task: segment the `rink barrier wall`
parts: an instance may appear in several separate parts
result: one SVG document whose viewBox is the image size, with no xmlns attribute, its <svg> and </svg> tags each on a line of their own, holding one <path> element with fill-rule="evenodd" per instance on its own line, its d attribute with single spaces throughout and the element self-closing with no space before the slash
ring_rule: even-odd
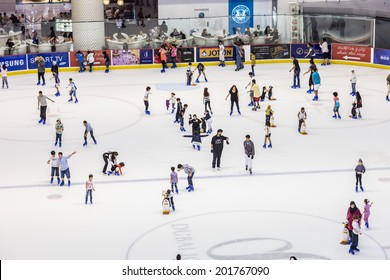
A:
<svg viewBox="0 0 390 280">
<path fill-rule="evenodd" d="M 335 43 L 330 46 L 332 64 L 337 64 L 378 68 L 387 70 L 390 69 L 390 50 L 374 48 L 364 46 L 340 44 Z M 0 57 L 0 66 L 4 63 L 7 65 L 9 76 L 15 75 L 36 73 L 36 66 L 34 62 L 35 57 L 42 56 L 45 60 L 45 65 L 49 71 L 53 61 L 56 61 L 62 72 L 64 71 L 77 72 L 79 68 L 78 63 L 73 52 L 65 52 L 61 53 L 39 53 Z M 302 62 L 309 62 L 309 59 L 304 58 L 308 52 L 308 47 L 304 44 L 275 44 L 273 45 L 245 45 L 243 63 L 250 64 L 250 53 L 253 51 L 256 57 L 256 64 L 285 63 L 291 63 L 291 55 L 295 55 Z M 128 51 L 118 50 L 106 50 L 111 59 L 110 70 L 123 70 L 149 68 L 159 68 L 161 67 L 157 49 L 137 49 Z M 218 47 L 194 47 L 192 48 L 181 48 L 179 52 L 177 66 L 180 67 L 186 67 L 189 62 L 201 62 L 206 66 L 217 66 L 219 63 Z M 105 68 L 102 56 L 102 51 L 95 51 L 96 55 L 96 64 L 93 65 L 94 70 L 104 70 Z M 234 50 L 230 47 L 226 47 L 226 65 L 234 65 Z M 316 63 L 321 63 L 322 58 L 322 54 L 318 45 L 314 45 Z M 131 58 L 133 64 L 125 64 L 124 60 Z M 172 63 L 169 58 L 167 63 Z"/>
</svg>

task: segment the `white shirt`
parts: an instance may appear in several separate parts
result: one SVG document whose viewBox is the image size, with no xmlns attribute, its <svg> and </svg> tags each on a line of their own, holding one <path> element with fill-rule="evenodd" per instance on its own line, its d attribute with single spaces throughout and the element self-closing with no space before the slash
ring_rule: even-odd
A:
<svg viewBox="0 0 390 280">
<path fill-rule="evenodd" d="M 87 55 L 87 59 L 89 63 L 94 63 L 94 55 L 92 52 Z"/>
<path fill-rule="evenodd" d="M 76 87 L 74 82 L 72 82 L 67 86 L 70 86 L 72 91 L 76 91 L 77 87 Z"/>
<path fill-rule="evenodd" d="M 144 100 L 147 101 L 149 100 L 149 96 L 148 98 L 149 94 L 151 94 L 151 92 L 147 91 L 146 91 L 144 95 Z"/>
<path fill-rule="evenodd" d="M 223 44 L 220 44 L 219 47 L 219 54 L 222 58 L 224 56 L 224 52 L 225 48 Z"/>
<path fill-rule="evenodd" d="M 351 74 L 351 80 L 350 78 L 351 83 L 356 83 L 357 79 L 357 78 L 356 74 Z"/>
<path fill-rule="evenodd" d="M 265 133 L 265 135 L 268 135 L 270 133 L 270 129 L 267 125 L 264 129 Z"/>
<path fill-rule="evenodd" d="M 51 156 L 49 159 L 49 160 L 51 163 L 51 167 L 59 167 L 60 163 L 59 158 L 55 156 Z"/>
<path fill-rule="evenodd" d="M 87 190 L 92 190 L 93 188 L 93 182 L 88 180 L 87 182 L 86 180 L 86 186 Z"/>
<path fill-rule="evenodd" d="M 176 98 L 174 97 L 172 97 L 169 99 L 171 104 L 176 104 Z"/>
<path fill-rule="evenodd" d="M 5 69 L 1 68 L 1 73 L 2 77 L 7 77 L 7 69 L 3 70 Z"/>
<path fill-rule="evenodd" d="M 305 120 L 307 116 L 306 117 L 306 112 L 303 112 L 303 114 L 300 110 L 298 116 L 299 120 Z"/>
<path fill-rule="evenodd" d="M 326 53 L 329 52 L 328 45 L 328 43 L 326 42 L 324 42 L 321 44 L 320 45 L 322 52 L 322 53 Z"/>
<path fill-rule="evenodd" d="M 359 223 L 355 221 L 352 222 L 353 232 L 355 234 L 359 234 L 361 233 L 361 229 Z"/>
</svg>

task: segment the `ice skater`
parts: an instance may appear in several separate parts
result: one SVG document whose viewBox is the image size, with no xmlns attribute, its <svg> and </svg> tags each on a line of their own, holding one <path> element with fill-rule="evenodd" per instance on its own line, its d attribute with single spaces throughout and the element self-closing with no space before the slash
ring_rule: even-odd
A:
<svg viewBox="0 0 390 280">
<path fill-rule="evenodd" d="M 78 51 L 77 51 L 75 55 L 79 65 L 79 73 L 81 73 L 85 71 L 86 69 L 84 65 L 84 55 L 80 50 Z"/>
<path fill-rule="evenodd" d="M 62 148 L 62 136 L 64 129 L 63 123 L 62 122 L 60 118 L 59 117 L 56 121 L 55 127 L 56 137 L 55 141 L 55 145 L 56 147 L 58 142 L 60 148 L 61 146 Z"/>
<path fill-rule="evenodd" d="M 369 199 L 364 199 L 364 204 L 363 219 L 365 223 L 365 226 L 368 230 L 369 226 L 369 221 L 368 221 L 370 214 L 370 209 L 373 203 L 372 201 L 371 203 Z"/>
<path fill-rule="evenodd" d="M 356 110 L 357 116 L 358 118 L 362 118 L 361 111 L 360 111 L 362 107 L 362 99 L 361 95 L 359 91 L 357 91 L 356 94 Z"/>
<path fill-rule="evenodd" d="M 41 83 L 41 77 L 42 79 L 42 86 L 45 86 L 45 76 L 44 78 L 45 72 L 45 61 L 43 57 L 41 56 L 37 56 L 34 61 L 34 62 L 37 66 L 38 77 L 38 81 L 37 85 L 40 85 Z"/>
<path fill-rule="evenodd" d="M 88 63 L 89 67 L 89 72 L 92 72 L 93 68 L 93 65 L 95 61 L 94 53 L 90 51 L 87 51 L 87 57 L 86 59 Z"/>
<path fill-rule="evenodd" d="M 293 55 L 291 55 L 291 57 L 293 61 L 293 66 L 289 71 L 289 72 L 293 71 L 294 74 L 293 79 L 293 86 L 292 84 L 291 88 L 296 89 L 296 88 L 300 88 L 300 68 L 299 63 L 295 56 Z"/>
<path fill-rule="evenodd" d="M 175 112 L 176 108 L 175 109 L 176 102 L 176 98 L 175 93 L 172 92 L 169 99 L 166 100 L 166 107 L 168 112 L 170 106 L 170 104 L 172 108 L 171 113 L 172 115 Z"/>
<path fill-rule="evenodd" d="M 117 158 L 119 154 L 115 151 L 111 151 L 107 152 L 104 152 L 102 156 L 104 161 L 104 165 L 102 173 L 105 174 L 106 174 L 107 169 L 109 162 L 112 166 L 113 165 L 117 164 Z"/>
<path fill-rule="evenodd" d="M 183 137 L 192 137 L 191 142 L 193 149 L 197 149 L 199 151 L 201 150 L 201 146 L 202 142 L 201 138 L 203 137 L 207 137 L 208 135 L 209 134 L 203 135 L 201 135 L 199 130 L 195 130 L 192 135 L 183 135 Z"/>
<path fill-rule="evenodd" d="M 350 206 L 347 211 L 347 215 L 346 218 L 348 222 L 348 226 L 347 226 L 349 234 L 350 240 L 349 238 L 348 244 L 351 244 L 352 240 L 352 228 L 353 230 L 352 224 L 355 216 L 358 216 L 359 218 L 358 224 L 359 223 L 360 225 L 360 220 L 362 216 L 360 211 L 358 207 L 357 209 L 355 202 L 354 201 L 350 201 Z"/>
<path fill-rule="evenodd" d="M 216 166 L 219 172 L 221 170 L 220 166 L 221 162 L 221 158 L 224 145 L 223 145 L 225 140 L 227 145 L 229 145 L 229 138 L 223 135 L 222 136 L 223 130 L 218 128 L 217 133 L 217 134 L 212 137 L 211 144 L 211 152 L 213 155 L 212 166 L 212 170 L 214 171 Z"/>
<path fill-rule="evenodd" d="M 244 68 L 242 61 L 243 53 L 241 44 L 238 42 L 234 42 L 235 61 L 236 67 L 235 71 L 239 71 Z"/>
<path fill-rule="evenodd" d="M 195 134 L 195 131 L 198 134 L 200 134 L 200 131 L 201 121 L 197 116 L 196 114 L 193 115 L 189 114 L 189 125 L 193 126 L 192 127 L 192 134 Z"/>
<path fill-rule="evenodd" d="M 6 66 L 4 63 L 1 67 L 2 84 L 2 86 L 3 90 L 6 85 L 7 90 L 9 88 L 8 84 L 7 71 L 8 71 Z"/>
<path fill-rule="evenodd" d="M 254 144 L 250 138 L 250 135 L 246 135 L 245 137 L 245 141 L 243 142 L 245 155 L 245 170 L 249 171 L 249 172 L 252 176 L 252 161 L 254 158 L 255 152 L 255 148 Z"/>
<path fill-rule="evenodd" d="M 390 92 L 390 74 L 389 74 L 386 79 L 387 86 L 387 90 L 386 101 L 389 101 L 390 102 L 389 96 Z"/>
<path fill-rule="evenodd" d="M 63 156 L 63 154 L 64 153 L 60 152 L 58 154 L 60 165 L 61 177 L 61 181 L 60 186 L 64 186 L 64 178 L 66 175 L 68 183 L 68 188 L 71 184 L 71 180 L 70 182 L 71 175 L 70 177 L 70 171 L 68 161 L 69 158 L 76 154 L 76 151 L 75 151 L 67 156 Z"/>
<path fill-rule="evenodd" d="M 260 89 L 255 79 L 252 79 L 252 83 L 251 90 L 253 93 L 253 106 L 252 110 L 255 111 L 260 110 Z"/>
<path fill-rule="evenodd" d="M 315 68 L 317 68 L 314 62 L 313 58 L 310 59 L 310 64 L 309 68 L 303 75 L 303 76 L 307 74 L 308 73 L 310 73 L 309 79 L 308 84 L 309 82 L 309 90 L 305 91 L 309 94 L 311 94 L 314 90 L 314 86 L 312 76 L 313 73 Z"/>
<path fill-rule="evenodd" d="M 173 194 L 175 190 L 177 194 L 179 193 L 178 190 L 178 185 L 177 187 L 178 181 L 178 175 L 176 171 L 175 172 L 175 167 L 171 167 L 170 180 L 171 187 L 171 191 Z"/>
<path fill-rule="evenodd" d="M 357 77 L 354 70 L 351 70 L 350 82 L 351 84 L 352 90 L 350 94 L 350 95 L 355 96 L 356 92 L 356 89 Z"/>
<path fill-rule="evenodd" d="M 176 99 L 177 103 L 177 108 L 175 116 L 175 120 L 174 123 L 180 123 L 180 113 L 183 108 L 183 105 L 180 98 L 178 98 Z"/>
<path fill-rule="evenodd" d="M 205 107 L 205 111 L 207 111 L 207 107 L 208 107 L 211 114 L 213 114 L 212 111 L 210 104 L 210 94 L 207 87 L 204 88 L 203 98 L 203 102 Z"/>
<path fill-rule="evenodd" d="M 186 110 L 188 107 L 187 103 L 186 105 L 185 103 L 179 114 L 179 115 L 180 131 L 184 132 L 187 130 L 184 127 L 184 119 Z"/>
<path fill-rule="evenodd" d="M 88 198 L 89 196 L 90 200 L 90 204 L 92 204 L 92 191 L 95 191 L 93 181 L 92 182 L 93 178 L 93 175 L 91 174 L 90 173 L 88 181 L 86 181 L 85 188 L 86 186 L 86 191 L 85 204 L 87 204 Z"/>
<path fill-rule="evenodd" d="M 123 176 L 122 168 L 126 165 L 125 164 L 124 162 L 119 162 L 121 163 L 113 163 L 111 167 L 111 170 L 107 172 L 108 177 L 109 176 L 113 174 L 116 176 Z"/>
<path fill-rule="evenodd" d="M 360 249 L 357 248 L 359 240 L 359 235 L 361 235 L 362 234 L 360 224 L 360 217 L 357 215 L 356 214 L 353 218 L 352 227 L 352 242 L 349 251 L 350 254 L 354 255 L 356 251 L 357 252 L 360 252 Z"/>
<path fill-rule="evenodd" d="M 321 65 L 322 66 L 330 65 L 329 60 L 329 51 L 328 44 L 326 38 L 323 38 L 323 42 L 321 43 L 319 43 L 321 48 L 323 61 Z"/>
<path fill-rule="evenodd" d="M 59 74 L 55 72 L 52 72 L 53 75 L 51 79 L 50 77 L 50 81 L 52 79 L 54 79 L 56 91 L 55 95 L 56 97 L 60 96 L 60 90 L 59 92 L 60 84 Z"/>
<path fill-rule="evenodd" d="M 255 76 L 255 71 L 256 59 L 255 52 L 251 52 L 250 56 L 251 66 L 251 71 L 253 76 Z"/>
<path fill-rule="evenodd" d="M 109 69 L 111 62 L 110 58 L 106 52 L 107 51 L 103 51 L 103 57 L 105 61 L 105 65 L 106 69 L 105 68 L 105 73 L 109 73 Z"/>
<path fill-rule="evenodd" d="M 193 176 L 194 178 L 195 169 L 191 166 L 187 164 L 178 164 L 177 169 L 179 171 L 184 170 L 184 171 L 187 175 L 188 187 L 186 187 L 187 191 L 189 192 L 194 191 Z"/>
<path fill-rule="evenodd" d="M 199 83 L 199 79 L 201 75 L 203 75 L 206 83 L 207 82 L 208 82 L 205 72 L 205 67 L 202 63 L 198 63 L 197 67 L 196 67 L 198 71 L 198 76 L 196 80 L 196 83 Z"/>
<path fill-rule="evenodd" d="M 272 148 L 271 134 L 270 129 L 270 125 L 271 127 L 270 121 L 266 121 L 265 123 L 265 127 L 264 129 L 265 133 L 264 142 L 263 148 L 266 149 L 267 147 L 267 139 L 269 143 L 268 148 Z"/>
<path fill-rule="evenodd" d="M 306 58 L 310 57 L 310 60 L 313 60 L 315 56 L 315 52 L 314 49 L 313 44 L 309 43 L 307 43 L 307 47 L 309 48 L 308 52 L 304 58 Z"/>
<path fill-rule="evenodd" d="M 219 41 L 219 60 L 220 62 L 218 66 L 225 67 L 225 48 L 223 44 L 223 41 Z"/>
<path fill-rule="evenodd" d="M 87 136 L 89 132 L 90 134 L 90 135 L 95 144 L 97 144 L 97 142 L 95 138 L 93 133 L 93 129 L 90 123 L 89 123 L 85 120 L 84 119 L 83 124 L 85 127 L 84 137 L 84 141 L 83 146 L 87 146 Z"/>
<path fill-rule="evenodd" d="M 360 159 L 358 160 L 358 164 L 355 168 L 356 185 L 355 190 L 357 193 L 358 191 L 358 184 L 360 184 L 360 189 L 363 193 L 364 191 L 364 190 L 362 186 L 362 174 L 364 174 L 366 170 L 364 165 L 362 159 Z"/>
<path fill-rule="evenodd" d="M 321 85 L 321 79 L 317 68 L 314 68 L 312 75 L 313 82 L 314 88 L 314 94 L 313 101 L 318 101 L 318 92 Z"/>
<path fill-rule="evenodd" d="M 176 62 L 177 52 L 177 46 L 174 44 L 173 43 L 170 49 L 170 54 L 172 62 L 172 67 L 170 68 L 174 69 L 177 68 Z"/>
<path fill-rule="evenodd" d="M 253 91 L 251 90 L 253 75 L 253 73 L 251 72 L 248 73 L 250 79 L 249 83 L 246 85 L 245 89 L 248 89 L 249 87 L 248 94 L 249 92 L 250 102 L 248 105 L 249 107 L 253 106 Z"/>
<path fill-rule="evenodd" d="M 334 100 L 334 106 L 333 111 L 334 113 L 333 118 L 336 119 L 341 119 L 340 112 L 339 114 L 340 102 L 338 97 L 338 93 L 337 92 L 333 92 Z"/>
<path fill-rule="evenodd" d="M 193 73 L 195 70 L 196 69 L 192 70 L 192 64 L 190 61 L 187 66 L 186 74 L 187 80 L 186 86 L 187 84 L 187 86 L 191 86 L 193 85 L 192 81 L 193 75 Z"/>
<path fill-rule="evenodd" d="M 300 111 L 299 111 L 297 115 L 299 123 L 298 124 L 298 132 L 302 134 L 307 134 L 306 130 L 306 126 L 305 122 L 307 118 L 307 115 L 304 107 L 302 107 Z"/>
<path fill-rule="evenodd" d="M 213 130 L 212 129 L 212 123 L 213 121 L 209 111 L 207 109 L 204 113 L 204 117 L 202 118 L 206 123 L 207 124 L 207 128 L 204 129 L 204 132 L 208 133 L 206 134 L 211 134 Z"/>
<path fill-rule="evenodd" d="M 167 191 L 163 191 L 162 194 L 164 196 L 164 200 L 167 199 L 169 203 L 170 208 L 171 206 L 172 211 L 175 211 L 175 207 L 173 199 L 173 191 L 172 191 L 168 189 Z"/>
<path fill-rule="evenodd" d="M 144 94 L 144 100 L 145 110 L 145 114 L 150 115 L 149 106 L 149 95 L 153 93 L 150 92 L 151 88 L 152 87 L 148 86 L 147 85 L 146 90 Z"/>
<path fill-rule="evenodd" d="M 231 105 L 230 108 L 230 117 L 233 113 L 233 109 L 235 103 L 236 105 L 237 111 L 240 116 L 241 114 L 239 106 L 239 93 L 237 88 L 236 85 L 233 85 L 230 89 L 228 94 L 225 98 L 226 101 L 229 96 L 230 96 Z"/>
<path fill-rule="evenodd" d="M 165 45 L 162 45 L 159 50 L 158 53 L 159 53 L 162 66 L 161 73 L 165 73 L 165 69 L 168 68 L 166 63 L 167 59 L 167 51 Z"/>
<path fill-rule="evenodd" d="M 39 91 L 39 94 L 37 98 L 38 102 L 38 110 L 40 110 L 40 119 L 38 123 L 42 123 L 44 126 L 46 123 L 46 118 L 47 104 L 47 100 L 49 100 L 54 103 L 54 100 L 51 99 L 45 95 L 43 95 L 42 91 Z"/>
<path fill-rule="evenodd" d="M 73 96 L 75 99 L 75 103 L 78 103 L 78 100 L 76 94 L 77 88 L 72 78 L 69 78 L 69 83 L 67 87 L 68 89 L 70 86 L 69 96 L 70 94 L 70 100 L 69 98 L 68 102 L 72 102 L 73 100 Z"/>
<path fill-rule="evenodd" d="M 57 177 L 57 184 L 60 184 L 59 169 L 60 164 L 59 159 L 56 155 L 56 153 L 53 149 L 53 151 L 51 151 L 51 155 L 48 161 L 47 160 L 47 164 L 51 164 L 51 175 L 50 184 L 52 184 L 55 176 Z"/>
</svg>

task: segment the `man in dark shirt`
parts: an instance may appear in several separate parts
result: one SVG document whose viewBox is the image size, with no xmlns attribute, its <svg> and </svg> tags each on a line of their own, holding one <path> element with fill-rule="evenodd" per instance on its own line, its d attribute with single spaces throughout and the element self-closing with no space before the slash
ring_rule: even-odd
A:
<svg viewBox="0 0 390 280">
<path fill-rule="evenodd" d="M 291 56 L 291 57 L 293 61 L 293 66 L 290 70 L 289 72 L 293 71 L 294 75 L 293 81 L 293 85 L 290 87 L 294 89 L 296 88 L 300 88 L 300 68 L 298 60 L 296 59 L 294 55 Z"/>
<path fill-rule="evenodd" d="M 194 114 L 193 116 L 189 115 L 190 116 L 189 121 L 189 125 L 192 125 L 192 134 L 195 135 L 193 134 L 198 134 L 198 135 L 200 134 L 200 130 L 201 120 L 197 118 L 198 117 Z"/>
<path fill-rule="evenodd" d="M 221 171 L 220 166 L 221 157 L 223 149 L 223 141 L 226 140 L 226 143 L 229 144 L 229 138 L 225 136 L 222 135 L 223 131 L 222 129 L 218 129 L 217 134 L 214 136 L 213 137 L 211 143 L 211 153 L 213 153 L 213 156 L 212 167 L 214 171 L 217 164 L 217 169 Z"/>
</svg>

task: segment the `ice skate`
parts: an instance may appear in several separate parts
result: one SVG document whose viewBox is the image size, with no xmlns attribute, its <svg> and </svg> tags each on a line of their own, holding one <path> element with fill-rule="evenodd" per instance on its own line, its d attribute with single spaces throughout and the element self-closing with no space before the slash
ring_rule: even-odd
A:
<svg viewBox="0 0 390 280">
<path fill-rule="evenodd" d="M 199 83 L 199 80 L 197 78 L 195 82 L 198 83 Z"/>
<path fill-rule="evenodd" d="M 268 148 L 272 148 L 272 144 L 270 144 L 269 143 Z"/>
<path fill-rule="evenodd" d="M 358 186 L 355 187 L 355 192 L 358 192 Z"/>
<path fill-rule="evenodd" d="M 38 81 L 37 85 L 40 85 L 40 81 Z"/>
<path fill-rule="evenodd" d="M 87 146 L 87 142 L 86 140 L 83 144 L 83 146 Z"/>
<path fill-rule="evenodd" d="M 60 184 L 60 178 L 57 178 L 57 184 Z"/>
<path fill-rule="evenodd" d="M 160 71 L 161 73 L 165 73 L 165 68 Z"/>
<path fill-rule="evenodd" d="M 246 165 L 245 170 L 248 170 L 248 165 Z"/>
<path fill-rule="evenodd" d="M 208 82 L 207 78 L 205 78 L 205 82 Z"/>
<path fill-rule="evenodd" d="M 76 103 L 78 103 L 78 99 L 76 97 L 75 102 Z"/>
<path fill-rule="evenodd" d="M 148 115 L 150 115 L 150 111 L 146 110 L 145 109 L 145 114 Z"/>
<path fill-rule="evenodd" d="M 64 180 L 62 180 L 60 184 L 60 186 L 64 186 Z"/>
<path fill-rule="evenodd" d="M 70 187 L 71 183 L 70 179 L 68 182 L 68 187 Z"/>
<path fill-rule="evenodd" d="M 38 123 L 42 123 L 43 121 L 43 119 L 40 119 Z"/>
<path fill-rule="evenodd" d="M 265 150 L 267 146 L 266 145 L 265 143 L 263 146 L 263 147 Z"/>
<path fill-rule="evenodd" d="M 54 95 L 57 97 L 60 96 L 60 92 L 58 92 Z"/>
<path fill-rule="evenodd" d="M 355 255 L 355 253 L 353 249 L 349 249 L 349 254 Z"/>
<path fill-rule="evenodd" d="M 44 82 L 43 81 L 42 86 L 45 86 L 47 84 Z"/>
<path fill-rule="evenodd" d="M 369 223 L 367 222 L 365 222 L 365 226 L 368 230 L 369 227 Z"/>
<path fill-rule="evenodd" d="M 362 186 L 360 186 L 360 189 L 363 193 L 364 191 L 364 190 Z"/>
<path fill-rule="evenodd" d="M 386 101 L 389 101 L 390 102 L 389 96 L 386 96 Z"/>
<path fill-rule="evenodd" d="M 197 149 L 199 152 L 201 148 L 200 145 L 197 145 Z"/>
<path fill-rule="evenodd" d="M 70 102 L 74 101 L 73 100 L 73 98 L 71 98 L 67 101 Z"/>
<path fill-rule="evenodd" d="M 51 178 L 50 183 L 51 185 L 53 182 L 53 178 Z"/>
<path fill-rule="evenodd" d="M 195 149 L 195 145 L 194 144 L 192 145 L 193 149 Z"/>
<path fill-rule="evenodd" d="M 251 176 L 252 174 L 252 169 L 249 169 L 249 172 Z"/>
</svg>

